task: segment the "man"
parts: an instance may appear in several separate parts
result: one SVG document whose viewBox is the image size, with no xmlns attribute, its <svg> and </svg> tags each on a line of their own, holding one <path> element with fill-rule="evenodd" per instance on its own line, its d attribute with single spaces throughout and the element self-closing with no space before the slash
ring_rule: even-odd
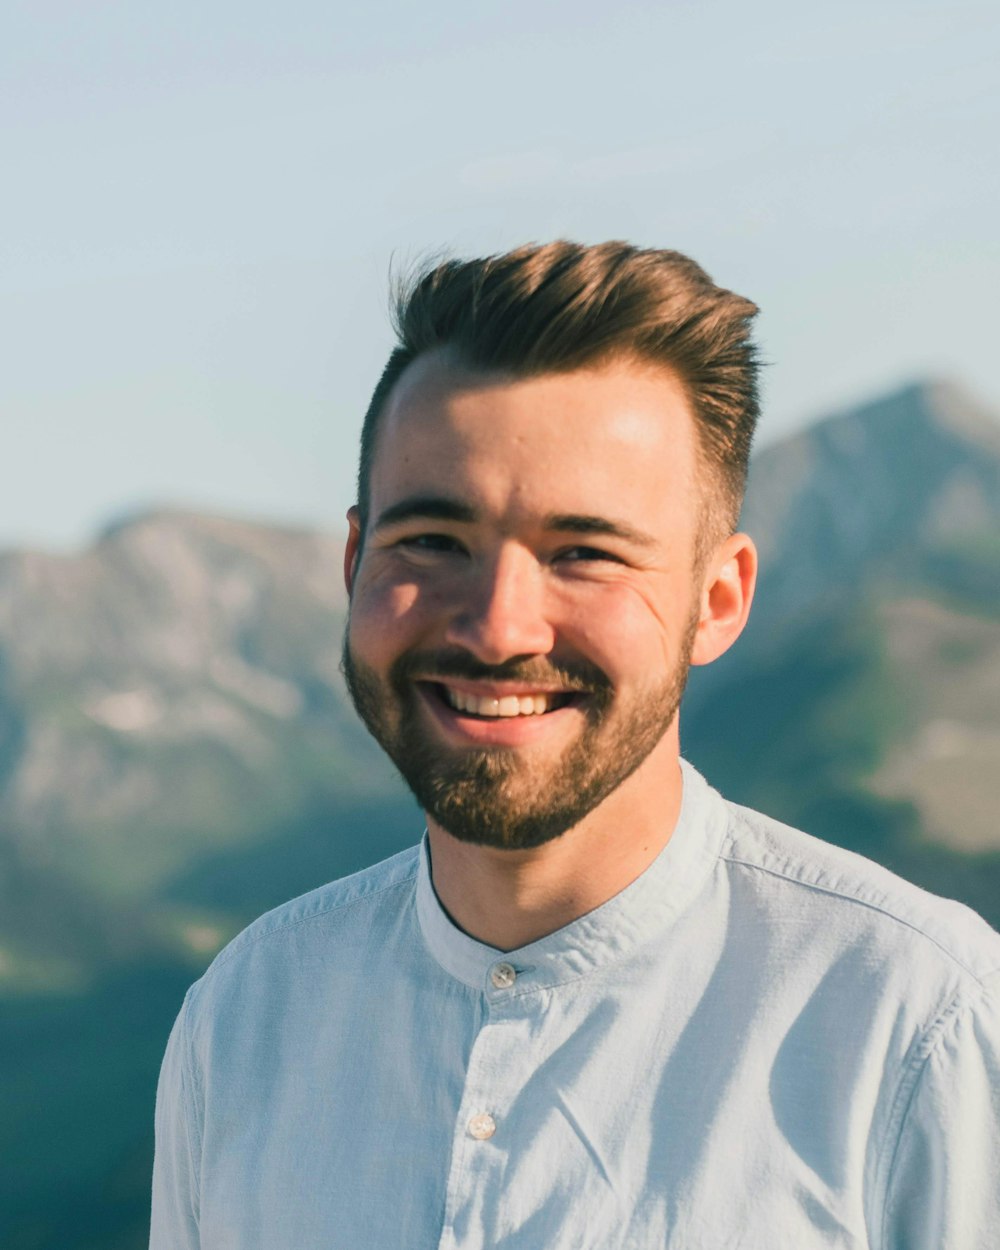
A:
<svg viewBox="0 0 1000 1250">
<path fill-rule="evenodd" d="M 968 1250 L 1000 1247 L 1000 938 L 964 907 L 927 896 L 872 864 L 726 802 L 679 758 L 678 707 L 689 664 L 710 663 L 740 635 L 757 571 L 753 542 L 735 529 L 757 407 L 751 306 L 676 253 L 559 243 L 432 269 L 400 297 L 399 340 L 367 413 L 345 565 L 351 607 L 343 663 L 356 708 L 427 811 L 423 845 L 275 910 L 237 937 L 189 994 L 168 1046 L 158 1099 L 153 1249 L 342 1248 L 801 1250 Z"/>
</svg>

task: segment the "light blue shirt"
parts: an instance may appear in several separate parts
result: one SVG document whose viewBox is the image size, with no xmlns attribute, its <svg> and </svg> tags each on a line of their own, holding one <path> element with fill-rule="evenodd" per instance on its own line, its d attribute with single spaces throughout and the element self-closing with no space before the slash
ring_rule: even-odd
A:
<svg viewBox="0 0 1000 1250">
<path fill-rule="evenodd" d="M 641 877 L 601 907 L 537 943 L 504 954 L 456 929 L 434 896 L 425 844 L 262 916 L 229 945 L 189 992 L 169 1042 L 158 1095 L 152 1250 L 654 1250 L 861 1250 L 998 1250 L 1000 1230 L 1000 938 L 969 910 L 926 894 L 866 861 L 724 801 L 685 765 L 682 814 L 667 847 Z"/>
</svg>

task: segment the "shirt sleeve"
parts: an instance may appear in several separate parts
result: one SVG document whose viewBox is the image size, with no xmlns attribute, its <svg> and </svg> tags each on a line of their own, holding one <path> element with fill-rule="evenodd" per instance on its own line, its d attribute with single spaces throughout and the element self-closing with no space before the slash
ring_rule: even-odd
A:
<svg viewBox="0 0 1000 1250">
<path fill-rule="evenodd" d="M 882 1250 L 996 1250 L 1000 1245 L 1000 971 L 988 979 L 976 1001 L 955 1010 L 943 1024 L 924 1061 L 902 1122 L 887 1192 Z"/>
<path fill-rule="evenodd" d="M 188 1059 L 187 1024 L 188 998 L 183 1006 L 171 1032 L 161 1070 L 156 1098 L 155 1123 L 155 1150 L 153 1176 L 150 1250 L 200 1250 L 199 1215 L 199 1194 L 200 1122 L 195 1103 L 193 1085 Z"/>
</svg>

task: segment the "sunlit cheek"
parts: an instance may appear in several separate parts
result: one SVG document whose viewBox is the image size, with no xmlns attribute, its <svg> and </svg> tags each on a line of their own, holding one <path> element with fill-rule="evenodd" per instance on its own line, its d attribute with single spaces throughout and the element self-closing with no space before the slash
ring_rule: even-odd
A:
<svg viewBox="0 0 1000 1250">
<path fill-rule="evenodd" d="M 562 596 L 559 614 L 563 632 L 576 648 L 586 652 L 589 658 L 604 667 L 607 660 L 621 655 L 623 645 L 634 645 L 637 631 L 642 623 L 628 592 L 619 587 L 596 584 L 573 590 L 571 594 Z"/>
<path fill-rule="evenodd" d="M 426 596 L 422 596 L 421 589 L 416 583 L 408 582 L 387 588 L 379 611 L 393 619 L 403 619 L 413 615 L 426 600 Z"/>
<path fill-rule="evenodd" d="M 394 625 L 411 617 L 420 604 L 420 588 L 414 582 L 385 582 L 369 584 L 356 594 L 352 606 L 352 617 L 356 626 L 362 625 L 367 629 L 391 629 Z"/>
<path fill-rule="evenodd" d="M 388 652 L 417 644 L 434 629 L 436 623 L 447 611 L 447 597 L 438 586 L 418 577 L 375 577 L 358 587 L 352 603 L 352 639 L 367 652 Z"/>
<path fill-rule="evenodd" d="M 650 595 L 628 585 L 589 586 L 586 593 L 566 598 L 563 632 L 567 642 L 604 670 L 615 681 L 626 674 L 631 681 L 637 670 L 653 681 L 661 673 L 672 671 L 680 653 L 689 617 L 688 597 L 678 591 L 677 597 Z"/>
</svg>

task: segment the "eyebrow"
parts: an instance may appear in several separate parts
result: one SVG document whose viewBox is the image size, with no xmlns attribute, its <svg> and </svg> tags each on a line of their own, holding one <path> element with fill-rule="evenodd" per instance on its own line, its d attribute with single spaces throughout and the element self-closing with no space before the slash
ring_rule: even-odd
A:
<svg viewBox="0 0 1000 1250">
<path fill-rule="evenodd" d="M 375 521 L 373 529 L 377 530 L 396 524 L 416 519 L 444 520 L 459 522 L 474 522 L 478 515 L 475 509 L 469 505 L 441 496 L 412 496 L 391 505 L 382 511 Z"/>
<path fill-rule="evenodd" d="M 643 547 L 652 547 L 658 545 L 653 537 L 623 521 L 614 520 L 600 516 L 577 514 L 551 514 L 545 519 L 544 528 L 549 531 L 612 537 Z"/>
<path fill-rule="evenodd" d="M 480 513 L 472 506 L 447 496 L 411 496 L 389 506 L 380 513 L 372 528 L 376 530 L 417 519 L 472 523 L 479 519 Z M 543 528 L 548 532 L 611 537 L 642 547 L 653 547 L 657 545 L 655 538 L 623 521 L 587 514 L 553 514 L 544 517 Z"/>
</svg>

